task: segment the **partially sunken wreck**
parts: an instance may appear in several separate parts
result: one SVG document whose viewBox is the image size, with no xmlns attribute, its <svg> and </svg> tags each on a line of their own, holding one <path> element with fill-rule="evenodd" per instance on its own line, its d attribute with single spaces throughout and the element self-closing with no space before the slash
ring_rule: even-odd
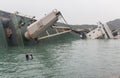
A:
<svg viewBox="0 0 120 78">
<path fill-rule="evenodd" d="M 61 26 L 57 26 L 56 23 L 59 19 L 59 18 L 63 18 L 64 21 L 66 22 L 64 19 L 60 11 L 55 10 L 53 11 L 41 19 L 40 20 L 36 20 L 34 16 L 32 17 L 21 14 L 18 12 L 14 13 L 10 13 L 2 11 L 0 11 L 0 44 L 4 46 L 23 46 L 27 44 L 33 43 L 37 44 L 36 43 L 42 39 L 50 38 L 51 37 L 66 33 L 71 32 L 70 28 L 69 26 L 65 27 Z"/>
<path fill-rule="evenodd" d="M 52 37 L 63 34 L 70 32 L 74 32 L 79 34 L 81 39 L 116 39 L 120 38 L 119 33 L 118 34 L 117 30 L 113 31 L 112 32 L 107 24 L 103 24 L 100 22 L 99 21 L 98 27 L 91 30 L 89 28 L 81 29 L 79 28 L 75 29 L 70 26 L 67 24 L 65 25 L 67 26 L 59 26 L 57 23 L 58 20 L 62 18 L 66 24 L 67 22 L 65 20 L 63 16 L 60 11 L 54 10 L 52 12 L 42 18 L 43 19 L 36 20 L 34 16 L 28 16 L 21 14 L 18 12 L 14 13 L 10 13 L 2 11 L 0 11 L 0 45 L 5 46 L 23 46 L 29 44 L 37 44 L 40 40 Z"/>
</svg>

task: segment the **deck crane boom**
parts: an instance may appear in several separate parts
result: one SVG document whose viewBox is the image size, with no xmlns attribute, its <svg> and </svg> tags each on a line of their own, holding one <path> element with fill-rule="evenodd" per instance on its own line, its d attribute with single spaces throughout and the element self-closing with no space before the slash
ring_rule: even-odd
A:
<svg viewBox="0 0 120 78">
<path fill-rule="evenodd" d="M 31 39 L 37 39 L 39 36 L 41 34 L 49 28 L 49 27 L 54 25 L 55 23 L 55 21 L 56 23 L 58 19 L 61 14 L 61 12 L 56 10 L 54 11 L 53 11 L 49 14 L 47 15 L 43 18 L 35 22 L 28 26 L 26 31 L 24 35 L 26 37 L 24 38 Z"/>
</svg>

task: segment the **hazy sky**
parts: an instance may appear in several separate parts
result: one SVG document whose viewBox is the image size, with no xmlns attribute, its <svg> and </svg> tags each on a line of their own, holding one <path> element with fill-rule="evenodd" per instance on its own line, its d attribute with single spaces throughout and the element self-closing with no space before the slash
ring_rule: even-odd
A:
<svg viewBox="0 0 120 78">
<path fill-rule="evenodd" d="M 12 12 L 18 11 L 22 13 L 27 14 L 33 16 L 37 16 L 35 17 L 40 18 L 52 11 L 54 9 L 56 9 L 62 12 L 63 15 L 69 24 L 96 24 L 96 22 L 100 21 L 105 22 L 119 18 L 120 18 L 120 0 L 1 0 L 0 3 L 0 10 L 3 10 L 14 13 Z"/>
</svg>

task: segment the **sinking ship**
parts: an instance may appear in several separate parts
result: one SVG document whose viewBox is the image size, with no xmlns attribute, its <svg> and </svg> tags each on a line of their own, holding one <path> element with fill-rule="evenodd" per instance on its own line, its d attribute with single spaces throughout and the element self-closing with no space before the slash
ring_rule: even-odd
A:
<svg viewBox="0 0 120 78">
<path fill-rule="evenodd" d="M 58 26 L 57 27 L 56 22 L 61 18 L 66 22 L 60 11 L 54 10 L 52 12 L 47 15 L 45 15 L 42 19 L 36 20 L 34 16 L 29 16 L 22 14 L 18 12 L 13 13 L 3 12 L 5 11 L 0 11 L 0 45 L 7 46 L 23 46 L 31 43 L 35 43 L 35 44 L 39 42 L 40 40 L 52 37 L 63 34 L 68 33 L 72 31 L 69 26 Z"/>
<path fill-rule="evenodd" d="M 86 29 L 72 29 L 71 26 L 68 25 L 61 12 L 56 10 L 53 10 L 53 11 L 46 15 L 42 18 L 37 20 L 36 18 L 35 20 L 35 16 L 30 16 L 22 14 L 18 12 L 13 13 L 9 13 L 4 11 L 0 11 L 0 45 L 5 46 L 22 46 L 31 44 L 35 44 L 39 43 L 39 41 L 56 36 L 63 34 L 69 33 L 72 32 L 79 34 L 81 39 L 119 39 L 120 37 L 119 33 L 117 34 L 116 35 L 116 31 L 112 32 L 107 24 L 102 24 L 100 21 L 98 27 L 92 30 Z M 59 26 L 57 23 L 59 19 L 61 19 L 65 22 L 67 26 Z"/>
<path fill-rule="evenodd" d="M 109 24 L 105 23 L 104 24 L 100 22 L 98 22 L 98 27 L 94 29 L 87 33 L 86 34 L 86 39 L 120 39 L 120 33 L 118 31 L 118 29 L 117 29 L 113 31 L 112 32 L 108 25 Z"/>
</svg>

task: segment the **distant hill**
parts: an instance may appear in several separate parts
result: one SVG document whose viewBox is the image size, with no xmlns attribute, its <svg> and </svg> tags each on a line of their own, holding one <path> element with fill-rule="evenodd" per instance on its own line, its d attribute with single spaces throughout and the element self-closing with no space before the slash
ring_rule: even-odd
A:
<svg viewBox="0 0 120 78">
<path fill-rule="evenodd" d="M 81 25 L 71 25 L 65 24 L 58 22 L 57 25 L 64 26 L 69 26 L 73 29 L 87 29 L 88 28 L 93 29 L 97 27 L 97 25 L 91 25 L 87 24 Z M 113 31 L 120 28 L 120 19 L 115 19 L 115 20 L 107 22 L 108 25 L 112 31 Z M 120 30 L 119 29 L 119 31 L 120 31 Z"/>
<path fill-rule="evenodd" d="M 97 25 L 90 25 L 86 24 L 82 25 L 70 25 L 58 22 L 57 25 L 62 26 L 67 26 L 72 28 L 73 29 L 89 29 L 87 28 L 93 29 L 97 27 Z"/>
<path fill-rule="evenodd" d="M 82 25 L 71 25 L 71 28 L 74 29 L 93 29 L 97 27 L 97 25 L 91 25 L 86 24 Z"/>
<path fill-rule="evenodd" d="M 115 19 L 115 20 L 107 22 L 108 25 L 112 31 L 117 29 L 120 29 L 120 19 Z M 119 31 L 120 31 L 120 30 L 119 30 Z"/>
</svg>

